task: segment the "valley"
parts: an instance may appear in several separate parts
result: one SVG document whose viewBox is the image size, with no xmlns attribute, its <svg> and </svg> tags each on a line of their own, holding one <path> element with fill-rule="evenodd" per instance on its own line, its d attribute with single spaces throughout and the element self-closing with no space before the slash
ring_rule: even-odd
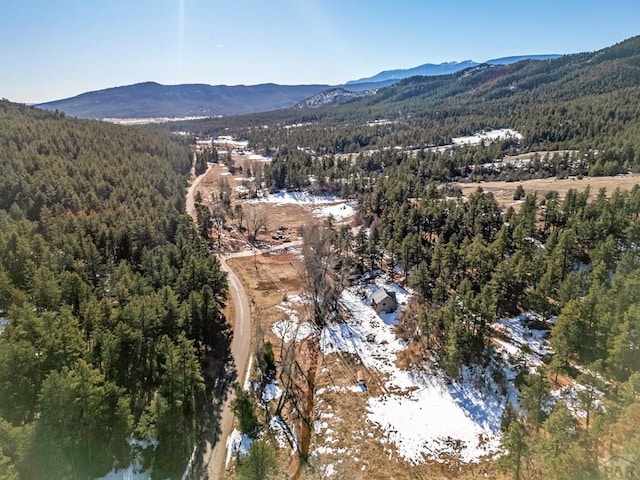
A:
<svg viewBox="0 0 640 480">
<path fill-rule="evenodd" d="M 539 58 L 509 57 L 481 64 L 463 62 L 388 71 L 331 89 L 326 84 L 234 86 L 140 84 L 88 93 L 40 108 L 0 100 L 0 478 L 102 479 L 150 478 L 342 480 L 353 479 L 601 479 L 640 455 L 640 108 L 640 36 L 595 51 Z M 112 120 L 81 120 L 73 115 Z"/>
<path fill-rule="evenodd" d="M 247 178 L 244 173 L 257 167 L 246 159 L 258 156 L 243 142 L 226 139 L 212 142 L 229 150 L 231 167 L 214 165 L 205 178 L 202 196 L 216 203 L 226 182 L 238 186 L 232 189 L 230 212 L 241 206 L 244 217 L 257 212 L 265 218 L 264 227 L 254 239 L 255 248 L 232 233 L 240 227 L 241 221 L 223 235 L 218 251 L 234 251 L 227 262 L 241 279 L 248 293 L 254 325 L 252 339 L 256 353 L 266 344 L 273 348 L 276 365 L 282 370 L 291 359 L 314 372 L 306 387 L 286 387 L 287 377 L 281 372 L 265 381 L 265 373 L 255 359 L 243 388 L 256 398 L 258 416 L 264 423 L 261 439 L 271 439 L 277 445 L 279 462 L 294 478 L 344 478 L 449 478 L 504 477 L 493 459 L 504 455 L 504 418 L 513 407 L 523 409 L 517 385 L 525 374 L 535 377 L 554 352 L 548 338 L 558 316 L 526 311 L 514 317 L 497 318 L 486 330 L 491 351 L 483 367 L 470 365 L 452 378 L 442 371 L 444 364 L 429 340 L 414 341 L 403 324 L 420 295 L 414 283 L 387 254 L 365 261 L 375 267 L 349 279 L 337 300 L 337 319 L 320 328 L 313 320 L 313 303 L 306 288 L 303 232 L 312 222 L 328 228 L 332 235 L 349 231 L 355 239 L 360 231 L 355 215 L 360 209 L 354 201 L 328 195 L 316 196 L 307 190 L 269 193 L 250 186 L 256 178 Z M 465 203 L 478 196 L 478 187 L 493 197 L 504 213 L 512 205 L 518 210 L 524 201 L 513 201 L 516 185 L 547 199 L 550 192 L 557 192 L 562 202 L 569 191 L 581 193 L 588 187 L 593 195 L 603 188 L 610 192 L 638 189 L 638 176 L 628 176 L 450 184 L 453 189 L 460 188 Z M 594 391 L 594 406 L 585 408 L 580 392 L 593 388 L 581 384 L 596 373 L 589 372 L 579 381 L 564 373 L 549 381 L 548 401 L 566 404 L 578 422 L 597 411 L 601 412 L 602 390 Z M 372 306 L 373 293 L 381 287 L 394 292 L 399 306 L 396 314 L 377 314 Z M 236 429 L 229 439 L 226 466 L 233 468 L 233 459 L 248 454 L 252 439 Z M 358 262 L 357 246 L 344 249 L 340 261 Z M 303 399 L 311 398 L 309 410 L 298 410 Z M 296 463 L 299 455 L 309 458 L 305 468 Z M 296 398 L 290 411 L 285 406 L 287 396 Z M 256 199 L 241 198 L 250 190 Z M 310 428 L 300 430 L 299 419 Z M 457 142 L 477 146 L 482 142 Z M 362 375 L 365 387 L 357 384 Z"/>
</svg>

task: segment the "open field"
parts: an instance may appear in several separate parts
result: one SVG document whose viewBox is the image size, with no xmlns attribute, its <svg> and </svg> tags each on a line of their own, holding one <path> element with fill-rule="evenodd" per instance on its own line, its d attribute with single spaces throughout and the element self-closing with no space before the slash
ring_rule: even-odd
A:
<svg viewBox="0 0 640 480">
<path fill-rule="evenodd" d="M 513 199 L 516 188 L 521 184 L 527 193 L 536 191 L 540 197 L 551 191 L 557 191 L 560 197 L 564 198 L 569 189 L 575 189 L 582 192 L 589 186 L 593 198 L 601 188 L 605 188 L 609 195 L 617 188 L 624 190 L 629 190 L 640 183 L 640 175 L 622 175 L 611 177 L 590 177 L 561 179 L 553 178 L 538 179 L 515 182 L 500 181 L 473 183 L 453 183 L 452 185 L 460 188 L 466 197 L 481 187 L 483 190 L 492 192 L 501 206 L 506 208 L 520 204 Z"/>
<path fill-rule="evenodd" d="M 337 478 L 372 479 L 457 478 L 500 477 L 493 466 L 484 461 L 462 465 L 453 458 L 443 464 L 434 460 L 418 461 L 410 460 L 392 445 L 398 435 L 392 423 L 380 425 L 367 419 L 378 407 L 382 409 L 388 401 L 417 408 L 416 386 L 404 392 L 389 389 L 389 374 L 372 367 L 358 354 L 338 350 L 321 354 L 312 382 L 313 396 L 310 460 L 316 472 L 302 471 L 301 479 L 324 478 L 328 475 Z M 253 346 L 267 340 L 271 343 L 278 363 L 285 343 L 274 324 L 293 319 L 303 324 L 309 316 L 308 307 L 300 297 L 304 290 L 300 249 L 296 247 L 268 254 L 253 255 L 250 251 L 229 257 L 227 262 L 243 283 L 250 303 L 254 326 L 252 334 Z M 324 220 L 318 213 L 334 206 L 340 209 L 335 213 L 352 212 L 354 207 L 338 199 L 307 196 L 301 192 L 278 193 L 258 202 L 234 198 L 233 203 L 241 203 L 246 220 L 255 211 L 267 218 L 267 229 L 257 237 L 263 243 L 275 243 L 271 237 L 283 226 L 295 246 L 299 227 Z M 230 176 L 226 168 L 217 164 L 199 184 L 204 199 L 209 199 L 219 191 L 221 179 L 226 178 L 233 188 L 242 182 L 242 175 Z M 363 371 L 369 391 L 364 394 L 357 386 L 358 371 Z M 279 453 L 282 465 L 286 464 L 290 449 L 282 448 Z M 304 364 L 305 355 L 298 351 L 298 361 Z M 289 416 L 284 411 L 283 420 Z"/>
<path fill-rule="evenodd" d="M 284 297 L 299 294 L 302 287 L 300 278 L 301 264 L 297 254 L 286 252 L 276 254 L 249 256 L 229 259 L 227 262 L 243 283 L 252 307 L 254 318 L 254 324 L 263 329 L 267 335 L 273 322 L 280 318 L 282 311 L 276 308 L 282 301 Z"/>
<path fill-rule="evenodd" d="M 330 478 L 369 479 L 385 479 L 392 478 L 398 480 L 460 478 L 502 478 L 495 468 L 484 462 L 468 465 L 444 464 L 433 461 L 416 466 L 404 459 L 388 445 L 389 434 L 367 419 L 368 399 L 388 393 L 386 374 L 364 366 L 360 358 L 352 354 L 338 351 L 320 356 L 314 383 L 315 392 L 312 424 L 310 463 L 316 472 L 302 472 L 301 479 L 328 478 L 321 474 L 333 473 Z M 302 267 L 300 255 L 292 251 L 276 254 L 239 257 L 230 259 L 229 264 L 244 283 L 254 313 L 255 333 L 272 342 L 277 362 L 281 353 L 282 341 L 272 330 L 273 323 L 292 315 L 282 310 L 284 300 L 298 298 L 303 289 L 300 272 Z M 365 394 L 356 388 L 357 370 L 364 370 L 369 391 Z M 294 301 L 289 304 L 301 323 L 305 321 L 306 315 L 303 306 Z M 283 465 L 287 463 L 288 449 L 283 448 L 279 455 Z"/>
</svg>

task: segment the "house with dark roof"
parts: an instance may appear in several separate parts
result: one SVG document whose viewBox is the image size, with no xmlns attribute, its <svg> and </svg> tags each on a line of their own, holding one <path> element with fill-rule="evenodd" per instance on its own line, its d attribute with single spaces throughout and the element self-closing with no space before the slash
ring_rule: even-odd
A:
<svg viewBox="0 0 640 480">
<path fill-rule="evenodd" d="M 383 313 L 389 313 L 394 311 L 397 307 L 395 292 L 389 291 L 381 287 L 374 292 L 372 299 L 372 306 L 378 314 Z"/>
</svg>

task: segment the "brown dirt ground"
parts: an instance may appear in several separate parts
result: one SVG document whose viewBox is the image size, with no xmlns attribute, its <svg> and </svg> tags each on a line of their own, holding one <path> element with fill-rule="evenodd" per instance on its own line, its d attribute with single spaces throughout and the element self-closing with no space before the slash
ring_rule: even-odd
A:
<svg viewBox="0 0 640 480">
<path fill-rule="evenodd" d="M 369 390 L 367 394 L 376 396 L 384 394 L 384 378 L 377 372 L 364 369 L 358 358 L 348 354 L 334 354 L 319 358 L 315 390 L 324 388 L 324 392 L 314 398 L 313 421 L 328 422 L 330 431 L 323 429 L 311 435 L 311 453 L 320 446 L 327 445 L 341 448 L 336 452 L 312 453 L 311 462 L 316 472 L 305 471 L 300 478 L 309 480 L 321 478 L 322 467 L 333 463 L 337 479 L 394 479 L 401 480 L 458 478 L 462 479 L 483 478 L 504 478 L 489 464 L 470 465 L 461 468 L 434 463 L 415 467 L 400 458 L 384 443 L 383 433 L 374 425 L 365 420 L 367 395 L 349 390 L 356 383 L 357 371 L 363 369 Z M 302 288 L 300 277 L 300 257 L 292 253 L 280 253 L 275 255 L 233 258 L 228 261 L 246 286 L 255 313 L 254 320 L 265 339 L 272 342 L 277 361 L 280 354 L 280 341 L 271 330 L 272 323 L 284 317 L 282 311 L 276 307 L 283 301 L 284 295 L 299 294 Z M 290 460 L 288 450 L 279 454 L 281 469 L 285 469 Z M 327 413 L 333 414 L 332 418 L 322 417 Z M 338 386 L 338 392 L 331 389 Z"/>
<path fill-rule="evenodd" d="M 234 194 L 232 200 L 232 208 L 238 203 L 242 205 L 244 217 L 243 224 L 247 228 L 247 220 L 254 209 L 267 217 L 266 231 L 259 232 L 257 240 L 261 242 L 267 242 L 272 245 L 287 243 L 281 240 L 273 240 L 272 235 L 282 226 L 287 227 L 284 235 L 290 241 L 299 240 L 299 231 L 302 226 L 322 222 L 323 218 L 312 215 L 311 206 L 292 204 L 275 204 L 255 202 L 240 199 Z M 221 178 L 227 179 L 232 188 L 241 185 L 242 174 L 228 175 L 228 169 L 222 165 L 215 165 L 200 182 L 197 189 L 205 201 L 211 199 L 212 195 L 217 196 L 219 191 L 219 182 Z M 223 232 L 224 236 L 223 243 L 234 246 L 226 250 L 236 251 L 242 250 L 244 242 L 234 229 L 234 232 Z M 234 219 L 227 220 L 235 227 L 236 223 Z M 238 157 L 235 163 L 242 162 L 244 158 Z"/>
<path fill-rule="evenodd" d="M 507 182 L 503 181 L 472 183 L 453 183 L 452 185 L 460 188 L 465 196 L 475 192 L 479 186 L 484 190 L 492 192 L 503 209 L 520 204 L 512 199 L 518 185 L 522 185 L 526 192 L 537 192 L 540 197 L 551 191 L 557 191 L 562 199 L 570 188 L 583 191 L 590 185 L 592 199 L 602 187 L 606 189 L 609 195 L 617 188 L 624 190 L 630 190 L 635 185 L 640 183 L 640 175 L 623 175 L 611 177 L 591 177 L 560 179 L 555 178 L 537 179 L 518 182 Z"/>
<path fill-rule="evenodd" d="M 325 387 L 325 392 L 314 398 L 313 420 L 328 421 L 330 432 L 324 429 L 311 433 L 311 464 L 315 471 L 305 471 L 300 478 L 304 480 L 327 478 L 322 473 L 328 464 L 333 464 L 336 479 L 395 479 L 400 480 L 457 478 L 461 479 L 490 478 L 505 478 L 490 464 L 469 465 L 461 468 L 434 463 L 415 467 L 399 458 L 384 441 L 383 434 L 377 427 L 365 420 L 367 394 L 357 393 L 348 389 L 356 384 L 357 370 L 363 369 L 369 390 L 368 395 L 381 395 L 385 393 L 384 380 L 379 373 L 363 368 L 358 358 L 347 354 L 333 354 L 319 359 L 315 390 Z M 302 266 L 299 254 L 284 251 L 272 254 L 230 258 L 228 262 L 245 286 L 252 308 L 255 334 L 273 343 L 277 362 L 279 360 L 281 340 L 272 333 L 271 325 L 285 316 L 278 306 L 286 296 L 300 294 L 303 287 L 301 277 Z M 245 219 L 250 208 L 260 209 L 267 215 L 269 232 L 258 238 L 269 239 L 272 232 L 281 226 L 296 229 L 308 223 L 322 221 L 300 205 L 277 205 L 262 203 L 257 204 L 244 201 Z M 218 178 L 226 169 L 217 165 L 199 186 L 205 196 L 217 191 Z M 291 459 L 289 449 L 281 449 L 278 453 L 282 473 Z M 325 445 L 341 448 L 337 453 L 312 454 L 315 448 Z M 332 418 L 322 417 L 327 413 L 333 414 Z M 305 312 L 299 312 L 302 320 Z M 331 389 L 339 386 L 338 392 Z"/>
<path fill-rule="evenodd" d="M 227 262 L 244 284 L 254 313 L 253 319 L 254 324 L 260 323 L 267 336 L 266 340 L 275 341 L 275 335 L 269 335 L 271 324 L 282 317 L 282 311 L 275 307 L 281 303 L 286 295 L 298 294 L 302 287 L 300 278 L 301 264 L 298 255 L 284 251 L 276 254 L 241 257 L 229 259 Z"/>
</svg>

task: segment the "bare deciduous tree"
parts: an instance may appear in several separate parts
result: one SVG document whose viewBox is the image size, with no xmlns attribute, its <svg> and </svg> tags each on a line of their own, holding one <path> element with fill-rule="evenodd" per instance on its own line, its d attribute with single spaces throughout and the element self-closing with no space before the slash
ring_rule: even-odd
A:
<svg viewBox="0 0 640 480">
<path fill-rule="evenodd" d="M 249 234 L 249 241 L 255 241 L 258 234 L 261 230 L 265 229 L 267 224 L 267 220 L 266 215 L 262 212 L 254 208 L 250 210 L 249 214 L 247 216 L 247 226 Z"/>
<path fill-rule="evenodd" d="M 222 232 L 225 222 L 224 208 L 218 201 L 209 205 L 210 219 L 211 224 L 216 233 L 217 239 L 217 245 L 219 250 L 221 248 Z"/>
<path fill-rule="evenodd" d="M 241 204 L 237 203 L 234 207 L 233 211 L 236 218 L 238 222 L 238 226 L 241 232 L 243 227 L 242 226 L 244 215 L 243 209 Z"/>
<path fill-rule="evenodd" d="M 334 233 L 331 229 L 313 225 L 302 228 L 303 244 L 303 262 L 304 270 L 302 275 L 305 288 L 311 300 L 312 311 L 310 320 L 320 329 L 327 324 L 329 319 L 337 309 L 337 301 L 343 286 L 340 276 L 336 274 L 336 269 L 339 259 L 335 256 L 332 245 Z"/>
</svg>

